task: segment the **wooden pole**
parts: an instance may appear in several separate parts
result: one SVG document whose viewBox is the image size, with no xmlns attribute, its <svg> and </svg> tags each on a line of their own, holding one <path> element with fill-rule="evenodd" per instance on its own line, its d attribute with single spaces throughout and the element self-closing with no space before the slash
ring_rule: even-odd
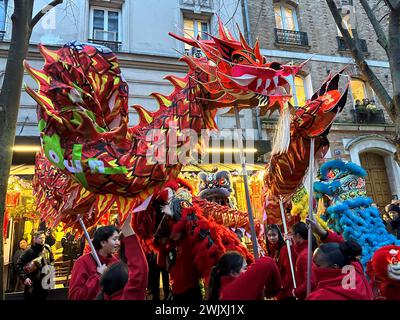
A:
<svg viewBox="0 0 400 320">
<path fill-rule="evenodd" d="M 290 265 L 294 289 L 298 288 L 297 287 L 295 276 L 294 267 L 292 257 L 290 240 L 288 239 L 286 239 L 286 243 Z M 284 233 L 288 235 L 288 231 L 286 222 L 286 218 L 284 210 L 283 202 L 283 198 L 281 196 L 280 201 L 280 206 L 282 221 L 284 229 Z"/>
<path fill-rule="evenodd" d="M 314 169 L 314 155 L 315 139 L 316 138 L 312 137 L 310 143 L 310 148 L 309 171 L 309 210 L 308 217 L 312 222 L 313 218 L 313 191 Z M 309 225 L 308 234 L 308 245 L 307 268 L 307 297 L 311 292 L 311 283 L 312 261 L 312 229 Z"/>
<path fill-rule="evenodd" d="M 234 107 L 236 122 L 238 137 L 238 145 L 240 150 L 239 153 L 240 160 L 242 167 L 242 174 L 244 179 L 244 183 L 248 213 L 251 231 L 252 243 L 253 243 L 254 259 L 258 259 L 259 256 L 258 251 L 258 243 L 255 231 L 254 221 L 251 203 L 250 199 L 250 195 L 248 183 L 248 178 L 246 166 L 245 158 L 243 150 L 242 131 L 240 122 L 239 111 L 237 106 Z"/>
<path fill-rule="evenodd" d="M 87 230 L 83 221 L 81 217 L 79 215 L 78 220 L 84 232 L 85 237 L 89 244 L 92 252 L 92 254 L 98 266 L 101 267 L 102 265 L 100 261 L 96 251 L 91 240 Z"/>
</svg>

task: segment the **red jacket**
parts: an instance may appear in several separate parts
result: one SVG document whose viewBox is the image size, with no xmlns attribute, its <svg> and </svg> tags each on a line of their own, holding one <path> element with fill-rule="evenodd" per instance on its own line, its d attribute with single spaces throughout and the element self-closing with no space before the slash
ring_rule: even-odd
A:
<svg viewBox="0 0 400 320">
<path fill-rule="evenodd" d="M 185 235 L 177 247 L 176 258 L 175 264 L 173 266 L 170 271 L 171 283 L 171 287 L 173 294 L 182 294 L 190 289 L 194 288 L 199 285 L 199 281 L 202 276 L 195 266 L 194 261 L 193 253 L 193 249 L 189 240 Z"/>
<path fill-rule="evenodd" d="M 98 294 L 100 290 L 99 281 L 101 276 L 97 272 L 97 265 L 91 253 L 88 253 L 78 258 L 73 267 L 71 277 L 68 296 L 69 300 L 94 300 Z M 105 258 L 99 254 L 98 255 L 101 263 L 108 266 L 118 261 L 117 257 L 113 256 Z"/>
<path fill-rule="evenodd" d="M 287 246 L 284 244 L 281 248 L 279 252 L 279 256 L 277 256 L 276 247 L 270 244 L 270 251 L 269 256 L 275 259 L 276 263 L 277 263 L 281 278 L 282 282 L 282 289 L 276 297 L 277 300 L 284 300 L 292 297 L 292 291 L 294 287 L 290 264 Z M 293 268 L 295 268 L 296 256 L 295 249 L 294 251 L 293 246 L 291 249 Z"/>
<path fill-rule="evenodd" d="M 324 238 L 322 239 L 321 237 L 321 241 L 324 243 L 330 243 L 335 242 L 340 243 L 344 242 L 344 238 L 340 235 L 335 232 L 328 230 L 327 231 L 327 236 Z"/>
<path fill-rule="evenodd" d="M 306 239 L 302 244 L 298 246 L 294 246 L 297 256 L 295 266 L 295 271 L 296 283 L 297 287 L 294 291 L 295 297 L 300 300 L 304 300 L 307 295 L 307 280 L 308 248 L 308 242 Z M 312 268 L 311 273 L 311 292 L 316 286 L 316 282 L 314 273 Z"/>
<path fill-rule="evenodd" d="M 268 256 L 260 258 L 250 265 L 246 271 L 238 276 L 225 276 L 221 277 L 220 300 L 263 300 L 265 296 L 275 296 L 281 288 L 281 280 L 278 268 L 274 260 Z"/>
<path fill-rule="evenodd" d="M 147 261 L 141 246 L 135 234 L 123 239 L 125 255 L 127 259 L 129 277 L 128 275 L 128 281 L 124 288 L 110 296 L 104 295 L 104 300 L 145 300 L 146 296 L 146 290 L 148 278 L 148 266 Z"/>
<path fill-rule="evenodd" d="M 351 280 L 344 279 L 347 277 L 351 277 L 351 273 L 342 272 L 342 269 L 320 268 L 315 268 L 314 271 L 318 283 L 317 287 L 307 298 L 307 300 L 373 300 L 373 294 L 370 286 L 364 274 L 361 264 L 357 262 L 353 262 L 352 265 L 355 271 L 355 280 L 354 287 L 351 287 Z M 347 288 L 344 284 L 348 284 Z"/>
</svg>

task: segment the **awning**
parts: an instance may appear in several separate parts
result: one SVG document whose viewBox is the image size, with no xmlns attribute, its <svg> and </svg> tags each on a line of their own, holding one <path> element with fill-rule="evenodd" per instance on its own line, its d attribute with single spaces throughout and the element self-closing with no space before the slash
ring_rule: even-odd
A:
<svg viewBox="0 0 400 320">
<path fill-rule="evenodd" d="M 239 164 L 228 164 L 216 163 L 214 164 L 205 164 L 187 165 L 183 167 L 182 172 L 202 172 L 200 171 L 208 172 L 212 172 L 216 167 L 220 170 L 225 170 L 231 172 L 236 171 L 241 172 L 243 167 Z M 10 171 L 10 175 L 34 175 L 34 165 L 13 165 Z M 259 171 L 264 169 L 266 165 L 258 164 L 247 164 L 245 169 L 249 172 Z"/>
<path fill-rule="evenodd" d="M 14 165 L 12 166 L 10 171 L 10 175 L 34 175 L 34 170 L 35 166 L 33 165 L 27 165 L 21 164 L 23 165 Z"/>
</svg>

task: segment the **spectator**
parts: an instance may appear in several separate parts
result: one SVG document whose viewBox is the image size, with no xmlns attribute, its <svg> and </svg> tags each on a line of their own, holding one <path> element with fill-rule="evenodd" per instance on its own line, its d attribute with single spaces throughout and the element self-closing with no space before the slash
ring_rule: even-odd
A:
<svg viewBox="0 0 400 320">
<path fill-rule="evenodd" d="M 286 300 L 293 299 L 292 292 L 294 288 L 293 280 L 292 276 L 290 263 L 289 259 L 288 250 L 283 237 L 279 228 L 276 224 L 272 224 L 266 226 L 266 233 L 267 239 L 266 244 L 268 256 L 272 258 L 277 262 L 278 268 L 280 272 L 282 283 L 282 289 L 275 299 L 279 300 Z M 297 260 L 293 249 L 292 252 L 291 250 L 293 263 Z"/>
<path fill-rule="evenodd" d="M 371 101 L 366 105 L 366 109 L 372 113 L 376 113 L 377 109 L 378 110 L 375 104 L 375 102 L 372 98 Z"/>
<path fill-rule="evenodd" d="M 61 240 L 61 244 L 63 248 L 62 256 L 63 260 L 64 261 L 68 261 L 77 259 L 79 252 L 79 247 L 78 243 L 75 239 L 75 237 L 71 232 L 67 232 L 67 233 Z"/>
<path fill-rule="evenodd" d="M 396 204 L 391 204 L 388 209 L 388 214 L 391 219 L 391 220 L 389 223 L 391 229 L 394 233 L 398 240 L 399 238 L 400 240 L 400 206 Z"/>
<path fill-rule="evenodd" d="M 307 276 L 308 254 L 308 230 L 307 226 L 304 222 L 300 222 L 292 226 L 292 238 L 296 254 L 295 271 L 295 275 L 297 287 L 292 293 L 294 297 L 300 300 L 305 300 L 307 293 Z M 315 288 L 316 284 L 315 277 L 312 271 L 311 273 L 311 291 Z M 316 248 L 316 240 L 314 236 L 313 237 L 312 250 L 314 251 Z"/>
<path fill-rule="evenodd" d="M 152 296 L 152 300 L 156 301 L 160 301 L 160 292 L 159 288 L 160 278 L 160 272 L 162 277 L 163 288 L 164 300 L 168 299 L 170 293 L 169 278 L 169 274 L 165 267 L 159 266 L 157 263 L 157 254 L 152 251 L 148 254 L 149 278 L 149 286 Z"/>
<path fill-rule="evenodd" d="M 146 289 L 148 274 L 148 268 L 145 256 L 139 241 L 135 234 L 131 225 L 132 219 L 131 213 L 129 215 L 122 226 L 121 232 L 123 236 L 122 243 L 123 251 L 126 262 L 120 261 L 110 266 L 104 273 L 101 278 L 100 283 L 101 290 L 99 295 L 97 296 L 97 300 L 145 300 L 146 294 Z"/>
<path fill-rule="evenodd" d="M 73 267 L 69 290 L 69 299 L 74 300 L 92 300 L 96 298 L 100 290 L 99 284 L 101 275 L 104 273 L 107 267 L 117 262 L 118 258 L 113 255 L 117 251 L 120 244 L 118 230 L 113 226 L 103 226 L 96 230 L 93 237 L 93 245 L 102 264 L 102 266 L 98 266 L 91 252 L 84 255 L 78 258 Z"/>
<path fill-rule="evenodd" d="M 367 119 L 368 114 L 365 103 L 361 103 L 361 101 L 360 100 L 356 100 L 355 110 L 356 112 L 357 118 L 357 122 L 360 123 L 364 123 Z M 365 99 L 362 100 L 365 101 Z"/>
<path fill-rule="evenodd" d="M 14 252 L 12 260 L 12 273 L 11 290 L 15 292 L 19 292 L 24 290 L 24 286 L 23 281 L 19 275 L 18 276 L 17 266 L 18 260 L 23 253 L 27 250 L 28 246 L 26 239 L 21 239 L 18 243 L 19 248 Z"/>
<path fill-rule="evenodd" d="M 24 300 L 47 300 L 48 288 L 44 288 L 42 281 L 50 269 L 45 270 L 44 266 L 50 266 L 54 263 L 54 258 L 50 248 L 45 242 L 45 235 L 43 231 L 39 231 L 34 234 L 33 238 L 34 242 L 31 247 L 24 252 L 17 261 L 17 271 L 19 275 L 24 282 L 25 287 L 24 290 Z"/>
<path fill-rule="evenodd" d="M 281 281 L 278 268 L 274 260 L 269 257 L 263 257 L 258 259 L 247 268 L 245 259 L 237 252 L 233 251 L 224 254 L 220 259 L 217 265 L 213 267 L 210 277 L 208 292 L 208 300 L 214 301 L 221 300 L 263 300 L 265 296 L 268 298 L 276 296 L 280 290 L 281 286 Z"/>
<path fill-rule="evenodd" d="M 307 297 L 307 300 L 373 300 L 373 294 L 370 286 L 364 274 L 363 269 L 357 258 L 361 254 L 362 250 L 360 246 L 355 241 L 346 241 L 341 243 L 323 243 L 314 253 L 313 261 L 315 266 L 314 271 L 316 276 L 317 286 L 315 290 Z M 348 277 L 348 272 L 343 272 L 344 267 L 353 268 L 355 277 L 354 282 L 350 281 L 347 283 L 345 277 Z M 345 287 L 344 283 L 348 284 Z"/>
</svg>

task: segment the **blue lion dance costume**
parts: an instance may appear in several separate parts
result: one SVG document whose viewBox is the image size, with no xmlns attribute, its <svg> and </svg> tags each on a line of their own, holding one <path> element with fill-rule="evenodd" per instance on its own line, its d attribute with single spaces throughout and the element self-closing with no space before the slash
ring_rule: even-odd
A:
<svg viewBox="0 0 400 320">
<path fill-rule="evenodd" d="M 378 209 L 372 206 L 373 200 L 366 196 L 365 179 L 367 172 L 361 167 L 351 162 L 345 162 L 341 160 L 333 160 L 321 165 L 319 180 L 313 184 L 317 199 L 323 198 L 325 203 L 328 202 L 327 210 L 320 217 L 327 222 L 329 228 L 338 233 L 341 233 L 346 240 L 353 240 L 359 243 L 363 250 L 361 261 L 364 266 L 371 260 L 375 251 L 384 246 L 389 245 L 400 245 L 400 241 L 395 238 L 392 234 L 388 233 L 378 210 Z"/>
</svg>

